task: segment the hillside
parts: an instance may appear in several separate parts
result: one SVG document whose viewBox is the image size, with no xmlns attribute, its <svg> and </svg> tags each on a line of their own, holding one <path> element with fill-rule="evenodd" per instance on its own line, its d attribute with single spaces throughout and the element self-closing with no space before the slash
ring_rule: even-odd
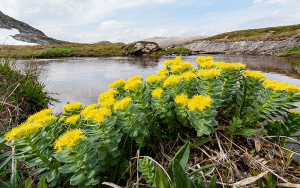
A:
<svg viewBox="0 0 300 188">
<path fill-rule="evenodd" d="M 20 33 L 13 36 L 12 37 L 13 39 L 21 41 L 31 43 L 41 44 L 45 45 L 49 45 L 64 44 L 68 42 L 54 39 L 47 36 L 41 31 L 23 22 L 17 20 L 5 14 L 0 11 L 0 29 L 17 29 Z"/>
</svg>

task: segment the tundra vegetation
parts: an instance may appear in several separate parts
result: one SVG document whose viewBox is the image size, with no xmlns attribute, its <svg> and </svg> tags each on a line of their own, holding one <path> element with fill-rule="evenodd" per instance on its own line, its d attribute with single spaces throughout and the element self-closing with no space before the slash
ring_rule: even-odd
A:
<svg viewBox="0 0 300 188">
<path fill-rule="evenodd" d="M 69 57 L 100 57 L 105 56 L 103 57 L 116 56 L 122 56 L 133 55 L 134 49 L 129 47 L 133 44 L 116 43 L 110 44 L 83 44 L 69 43 L 71 44 L 51 45 L 47 45 L 25 46 L 18 46 L 2 45 L 1 50 L 0 57 L 5 57 L 9 51 L 13 57 L 24 58 L 40 58 Z M 177 48 L 169 48 L 171 49 L 162 48 L 155 52 L 149 52 L 148 55 L 173 55 L 171 54 L 187 55 L 191 54 L 191 51 L 182 47 Z"/>
<path fill-rule="evenodd" d="M 284 149 L 290 141 L 299 145 L 295 137 L 300 128 L 300 114 L 293 103 L 300 101 L 300 88 L 289 84 L 267 79 L 262 73 L 245 70 L 245 65 L 240 63 L 214 62 L 212 57 L 197 57 L 198 68 L 194 68 L 190 62 L 182 62 L 181 56 L 164 62 L 165 67 L 155 75 L 151 75 L 144 79 L 139 75 L 130 78 L 117 80 L 110 84 L 108 90 L 99 96 L 98 104 L 83 106 L 81 102 L 69 103 L 63 108 L 61 117 L 55 117 L 51 109 L 45 109 L 29 117 L 25 122 L 6 133 L 0 140 L 1 147 L 9 146 L 16 152 L 13 156 L 10 150 L 0 156 L 2 175 L 10 174 L 10 181 L 1 183 L 3 186 L 18 187 L 34 187 L 37 183 L 39 187 L 99 187 L 103 184 L 111 186 L 181 188 L 242 186 L 250 184 L 262 187 L 288 186 L 299 182 L 299 160 L 292 160 L 299 155 L 299 151 Z M 12 169 L 11 164 L 12 160 L 16 162 Z M 275 120 L 279 115 L 283 120 Z"/>
</svg>

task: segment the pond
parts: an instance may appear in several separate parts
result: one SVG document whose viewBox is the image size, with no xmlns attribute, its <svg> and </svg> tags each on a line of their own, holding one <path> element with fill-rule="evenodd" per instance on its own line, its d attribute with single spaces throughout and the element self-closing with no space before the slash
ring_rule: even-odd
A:
<svg viewBox="0 0 300 188">
<path fill-rule="evenodd" d="M 163 64 L 165 60 L 174 59 L 174 56 L 165 56 L 160 58 L 142 57 L 115 57 L 79 58 L 75 57 L 71 58 L 49 59 L 42 59 L 34 60 L 34 63 L 40 71 L 40 81 L 45 83 L 47 92 L 57 93 L 60 95 L 54 95 L 54 98 L 60 99 L 60 103 L 53 103 L 53 106 L 50 106 L 57 115 L 62 111 L 63 106 L 68 102 L 81 102 L 86 105 L 97 103 L 99 94 L 100 94 L 108 90 L 108 85 L 115 80 L 123 78 L 126 80 L 130 77 L 140 74 L 145 78 L 151 74 L 155 74 L 161 69 L 165 67 Z M 233 55 L 232 55 L 219 54 L 217 55 L 213 55 L 214 61 L 235 62 L 246 64 L 246 68 L 254 70 L 258 70 L 264 73 L 268 79 L 281 81 L 295 85 L 300 87 L 300 59 L 295 59 L 279 58 L 268 56 Z M 183 61 L 189 61 L 197 68 L 196 58 L 199 56 L 182 56 Z M 27 69 L 31 61 L 27 60 L 18 60 L 17 63 L 22 69 Z M 300 110 L 300 103 L 296 105 L 299 106 L 298 110 Z"/>
</svg>

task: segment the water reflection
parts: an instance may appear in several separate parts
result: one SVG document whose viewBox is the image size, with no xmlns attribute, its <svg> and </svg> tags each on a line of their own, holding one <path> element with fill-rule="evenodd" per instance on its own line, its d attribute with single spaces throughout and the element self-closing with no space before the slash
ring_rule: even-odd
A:
<svg viewBox="0 0 300 188">
<path fill-rule="evenodd" d="M 144 78 L 152 74 L 156 74 L 160 69 L 164 68 L 163 62 L 168 59 L 174 59 L 174 56 L 167 56 L 162 58 L 142 57 L 135 57 L 83 58 L 40 59 L 34 61 L 33 65 L 37 67 L 40 71 L 40 80 L 46 84 L 46 88 L 48 92 L 58 93 L 59 95 L 54 97 L 62 101 L 59 103 L 54 103 L 53 109 L 56 114 L 61 112 L 62 107 L 68 102 L 74 102 L 79 101 L 86 105 L 96 103 L 100 94 L 108 89 L 108 85 L 115 80 L 123 78 L 126 79 L 135 75 L 140 74 Z M 299 61 L 293 61 L 286 59 L 267 56 L 230 55 L 218 54 L 220 55 L 212 55 L 215 61 L 234 62 L 240 62 L 246 64 L 247 68 L 251 69 L 260 70 L 265 73 L 268 79 L 276 79 L 280 81 L 300 86 L 300 81 L 296 78 L 300 78 L 299 69 L 300 71 Z M 30 66 L 30 61 L 26 60 L 18 60 L 17 62 L 20 67 L 26 70 Z M 190 61 L 196 68 L 197 64 L 195 61 L 198 56 L 182 56 L 183 61 Z M 297 74 L 290 74 L 294 71 Z M 286 75 L 293 75 L 293 78 Z M 300 107 L 300 103 L 296 105 Z"/>
</svg>

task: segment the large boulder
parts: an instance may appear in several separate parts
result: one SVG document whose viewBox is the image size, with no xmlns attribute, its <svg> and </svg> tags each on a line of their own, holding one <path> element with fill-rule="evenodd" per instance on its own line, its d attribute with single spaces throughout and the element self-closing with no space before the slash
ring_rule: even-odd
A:
<svg viewBox="0 0 300 188">
<path fill-rule="evenodd" d="M 133 44 L 133 47 L 132 47 L 134 51 L 133 52 L 134 55 L 140 55 L 144 53 L 155 52 L 159 50 L 160 48 L 157 43 L 154 42 L 140 41 Z"/>
</svg>

